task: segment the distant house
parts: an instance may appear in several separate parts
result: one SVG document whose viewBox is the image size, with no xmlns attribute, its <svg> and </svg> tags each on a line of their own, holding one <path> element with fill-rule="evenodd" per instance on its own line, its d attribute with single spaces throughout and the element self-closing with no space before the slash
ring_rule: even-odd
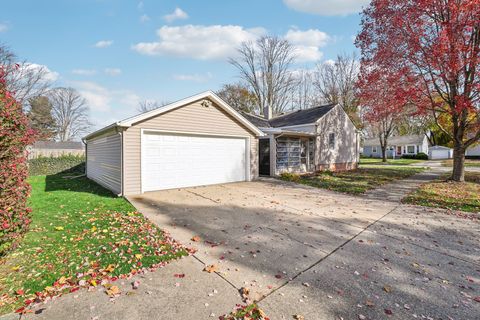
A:
<svg viewBox="0 0 480 320">
<path fill-rule="evenodd" d="M 85 155 L 85 148 L 83 142 L 69 141 L 65 142 L 53 141 L 37 141 L 31 146 L 27 147 L 28 155 L 28 159 L 34 159 L 40 157 L 57 157 L 68 154 L 75 155 Z"/>
<path fill-rule="evenodd" d="M 405 155 L 417 155 L 418 153 L 422 153 L 429 154 L 429 143 L 428 139 L 426 135 L 422 134 L 423 135 L 415 135 L 395 136 L 388 139 L 387 157 L 392 158 L 399 158 Z M 382 151 L 380 146 L 379 137 L 375 138 L 364 140 L 363 151 L 362 155 L 366 157 L 381 158 L 382 156 Z"/>
<path fill-rule="evenodd" d="M 284 172 L 305 173 L 326 170 L 349 170 L 357 168 L 359 157 L 359 135 L 356 127 L 340 105 L 330 104 L 293 112 L 268 119 L 249 114 L 242 115 L 264 132 L 265 136 L 259 139 L 259 166 L 261 175 L 277 176 Z"/>
</svg>

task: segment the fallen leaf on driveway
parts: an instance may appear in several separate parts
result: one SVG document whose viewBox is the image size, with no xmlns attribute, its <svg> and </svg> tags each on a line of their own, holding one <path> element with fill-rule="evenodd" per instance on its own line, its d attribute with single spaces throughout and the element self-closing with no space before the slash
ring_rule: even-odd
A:
<svg viewBox="0 0 480 320">
<path fill-rule="evenodd" d="M 473 299 L 473 300 L 480 303 L 480 296 L 478 296 Z"/>
<path fill-rule="evenodd" d="M 106 289 L 106 294 L 110 296 L 110 297 L 114 297 L 118 296 L 121 292 L 119 288 L 116 286 L 111 286 L 107 291 Z"/>
<path fill-rule="evenodd" d="M 374 302 L 370 300 L 367 300 L 365 304 L 366 306 L 371 307 L 375 306 Z"/>
<path fill-rule="evenodd" d="M 184 278 L 185 276 L 185 274 L 174 274 L 174 277 L 177 278 Z"/>
<path fill-rule="evenodd" d="M 132 289 L 136 289 L 134 290 L 138 289 L 138 288 L 140 284 L 141 283 L 137 280 L 133 282 L 132 283 Z"/>
<path fill-rule="evenodd" d="M 198 236 L 195 236 L 190 239 L 195 242 L 200 242 L 201 240 L 202 239 Z"/>
<path fill-rule="evenodd" d="M 389 286 L 387 285 L 386 284 L 383 288 L 384 291 L 388 293 L 390 293 L 392 290 L 393 289 Z"/>
<path fill-rule="evenodd" d="M 209 265 L 205 267 L 203 271 L 205 271 L 209 273 L 212 273 L 218 271 L 218 266 L 214 264 L 213 265 Z"/>
<path fill-rule="evenodd" d="M 292 317 L 296 320 L 303 320 L 306 318 L 302 315 L 297 315 L 299 314 L 295 315 Z"/>
<path fill-rule="evenodd" d="M 389 315 L 393 315 L 393 314 L 392 310 L 388 309 L 384 309 L 385 314 Z"/>
</svg>

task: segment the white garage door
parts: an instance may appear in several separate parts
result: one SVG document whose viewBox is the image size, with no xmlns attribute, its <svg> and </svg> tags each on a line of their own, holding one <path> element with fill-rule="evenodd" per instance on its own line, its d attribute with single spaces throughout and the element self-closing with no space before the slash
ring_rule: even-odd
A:
<svg viewBox="0 0 480 320">
<path fill-rule="evenodd" d="M 234 138 L 205 136 L 183 135 L 148 133 L 144 133 L 142 143 L 142 192 L 205 185 L 242 181 L 247 180 L 247 155 L 246 150 L 247 140 L 243 138 Z"/>
</svg>

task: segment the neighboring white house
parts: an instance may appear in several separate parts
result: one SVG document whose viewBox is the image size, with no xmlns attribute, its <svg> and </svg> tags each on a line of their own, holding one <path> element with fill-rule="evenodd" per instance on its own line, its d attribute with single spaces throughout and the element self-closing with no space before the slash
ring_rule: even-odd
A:
<svg viewBox="0 0 480 320">
<path fill-rule="evenodd" d="M 433 160 L 450 159 L 453 157 L 453 149 L 447 147 L 441 146 L 433 146 L 429 148 L 429 159 Z"/>
<path fill-rule="evenodd" d="M 426 135 L 422 134 L 423 135 L 413 135 L 397 136 L 391 137 L 388 141 L 387 153 L 387 157 L 392 158 L 399 158 L 405 155 L 417 155 L 418 153 L 422 153 L 429 154 L 429 143 L 428 139 Z M 366 157 L 381 158 L 382 156 L 382 151 L 380 146 L 379 137 L 375 138 L 364 140 L 363 151 L 362 155 Z"/>
</svg>

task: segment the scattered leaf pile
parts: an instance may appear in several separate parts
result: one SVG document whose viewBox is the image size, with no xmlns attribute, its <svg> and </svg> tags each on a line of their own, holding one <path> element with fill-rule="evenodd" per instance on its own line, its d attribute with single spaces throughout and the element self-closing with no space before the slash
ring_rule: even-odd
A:
<svg viewBox="0 0 480 320">
<path fill-rule="evenodd" d="M 110 283 L 120 278 L 125 279 L 135 274 L 153 270 L 171 260 L 186 255 L 187 251 L 133 208 L 126 200 L 110 196 L 102 189 L 85 178 L 70 180 L 50 176 L 46 179 L 54 179 L 62 188 L 55 188 L 50 192 L 44 192 L 53 186 L 45 185 L 45 177 L 34 177 L 30 179 L 33 186 L 31 202 L 33 210 L 33 220 L 31 229 L 26 235 L 20 247 L 4 258 L 0 267 L 0 313 L 15 311 L 25 313 L 25 307 L 37 302 L 47 300 L 67 292 L 73 292 L 82 287 L 93 288 L 103 286 L 110 298 L 120 295 L 120 289 Z M 91 189 L 91 193 L 74 192 L 80 188 Z"/>
<path fill-rule="evenodd" d="M 262 310 L 258 308 L 257 304 L 251 304 L 249 305 L 237 305 L 234 311 L 228 315 L 220 316 L 218 320 L 269 320 L 269 319 Z"/>
</svg>

